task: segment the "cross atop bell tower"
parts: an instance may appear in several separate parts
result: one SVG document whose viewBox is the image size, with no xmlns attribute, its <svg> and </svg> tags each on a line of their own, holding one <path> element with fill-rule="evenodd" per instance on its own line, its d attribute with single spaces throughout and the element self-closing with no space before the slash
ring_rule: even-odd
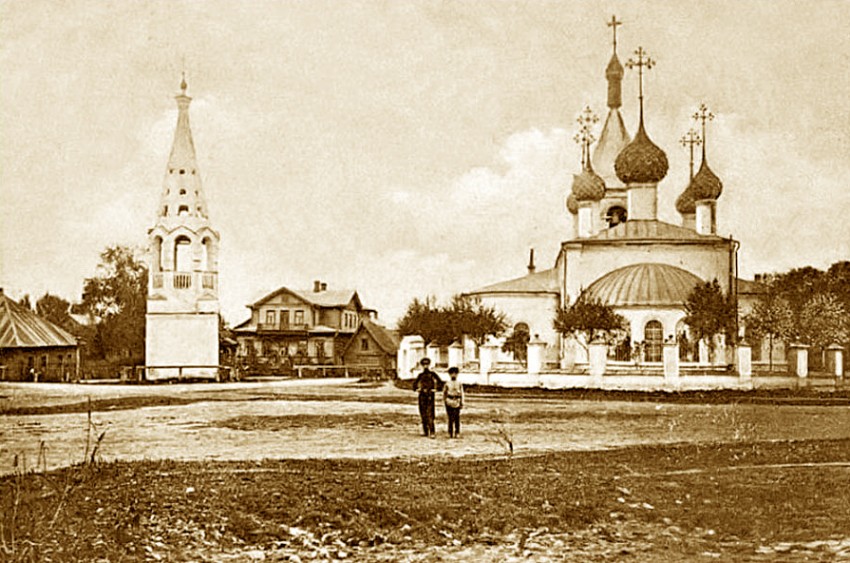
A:
<svg viewBox="0 0 850 563">
<path fill-rule="evenodd" d="M 617 20 L 615 15 L 612 15 L 611 20 L 607 24 L 607 26 L 612 28 L 613 36 L 613 52 L 616 56 L 617 48 L 617 26 L 622 25 L 622 22 Z"/>
</svg>

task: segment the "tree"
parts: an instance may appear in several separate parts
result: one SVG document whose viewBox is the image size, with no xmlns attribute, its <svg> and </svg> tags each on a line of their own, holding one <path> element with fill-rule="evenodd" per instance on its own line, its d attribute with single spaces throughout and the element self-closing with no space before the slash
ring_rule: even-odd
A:
<svg viewBox="0 0 850 563">
<path fill-rule="evenodd" d="M 507 327 L 504 314 L 482 304 L 481 300 L 455 295 L 448 306 L 438 306 L 434 297 L 429 297 L 423 300 L 416 298 L 409 304 L 405 314 L 398 323 L 398 329 L 401 335 L 421 335 L 425 342 L 444 346 L 460 340 L 465 335 L 474 340 L 480 347 L 488 335 L 501 335 Z"/>
<path fill-rule="evenodd" d="M 839 343 L 846 343 L 850 337 L 850 315 L 836 296 L 831 293 L 822 293 L 814 296 L 805 303 L 801 310 L 797 335 L 802 342 L 818 348 L 822 351 L 832 344 Z"/>
<path fill-rule="evenodd" d="M 747 334 L 751 333 L 755 336 L 760 337 L 767 336 L 769 343 L 769 368 L 772 372 L 773 366 L 772 361 L 773 357 L 774 339 L 778 338 L 783 339 L 789 338 L 793 329 L 793 312 L 786 300 L 779 295 L 775 283 L 768 282 L 763 293 L 751 312 L 744 318 Z"/>
<path fill-rule="evenodd" d="M 484 305 L 480 299 L 459 295 L 454 295 L 449 307 L 443 310 L 446 315 L 450 329 L 451 337 L 447 344 L 460 339 L 465 335 L 472 339 L 479 347 L 484 344 L 488 336 L 498 336 L 504 333 L 508 326 L 505 315 L 494 307 Z M 452 326 L 459 328 L 459 332 Z"/>
<path fill-rule="evenodd" d="M 35 309 L 37 314 L 41 317 L 62 328 L 70 332 L 73 327 L 74 322 L 70 315 L 71 304 L 66 300 L 46 292 L 36 303 Z"/>
<path fill-rule="evenodd" d="M 684 321 L 690 328 L 698 340 L 705 340 L 709 345 L 709 349 L 713 351 L 713 336 L 720 334 L 725 334 L 730 337 L 734 335 L 737 311 L 737 305 L 731 299 L 724 295 L 718 281 L 715 279 L 711 282 L 705 282 L 694 287 L 685 304 L 686 314 Z"/>
<path fill-rule="evenodd" d="M 81 304 L 84 310 L 96 320 L 96 332 L 95 343 L 100 343 L 100 354 L 104 357 L 122 357 L 137 360 L 144 357 L 145 316 L 147 291 L 147 268 L 141 260 L 137 259 L 133 250 L 125 246 L 111 246 L 101 253 L 101 262 L 98 266 L 96 275 L 85 280 Z"/>
<path fill-rule="evenodd" d="M 588 343 L 592 342 L 599 336 L 606 336 L 621 330 L 625 330 L 626 324 L 625 318 L 615 312 L 611 306 L 603 304 L 596 300 L 587 300 L 580 298 L 569 307 L 559 309 L 556 314 L 553 323 L 555 330 L 564 336 L 569 335 L 577 336 L 584 335 Z M 583 346 L 579 339 L 576 340 Z"/>
<path fill-rule="evenodd" d="M 530 335 L 528 325 L 524 323 L 518 323 L 514 328 L 512 332 L 506 339 L 502 347 L 503 352 L 511 353 L 515 359 L 525 365 L 527 358 L 528 343 L 530 342 Z"/>
</svg>

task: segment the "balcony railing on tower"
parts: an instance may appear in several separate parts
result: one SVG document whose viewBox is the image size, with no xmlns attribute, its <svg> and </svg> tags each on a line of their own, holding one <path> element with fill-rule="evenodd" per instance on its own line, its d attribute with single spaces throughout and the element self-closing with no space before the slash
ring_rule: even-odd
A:
<svg viewBox="0 0 850 563">
<path fill-rule="evenodd" d="M 150 288 L 153 290 L 158 290 L 165 287 L 183 290 L 199 287 L 206 290 L 217 290 L 217 273 L 213 272 L 172 272 L 165 271 L 150 275 Z"/>
</svg>

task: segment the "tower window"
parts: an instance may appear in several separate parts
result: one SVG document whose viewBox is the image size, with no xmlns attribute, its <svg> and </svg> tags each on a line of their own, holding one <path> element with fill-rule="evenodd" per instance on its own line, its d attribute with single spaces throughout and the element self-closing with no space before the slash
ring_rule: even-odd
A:
<svg viewBox="0 0 850 563">
<path fill-rule="evenodd" d="M 180 169 L 179 172 L 180 176 L 181 175 L 185 174 L 185 169 Z"/>
<path fill-rule="evenodd" d="M 169 169 L 169 174 L 173 174 L 174 173 L 174 169 L 172 168 Z"/>
<path fill-rule="evenodd" d="M 617 226 L 621 223 L 626 222 L 627 218 L 627 213 L 626 209 L 620 206 L 613 206 L 607 211 L 605 218 L 609 228 Z"/>
<path fill-rule="evenodd" d="M 194 169 L 192 169 L 192 175 L 195 175 L 196 174 L 196 170 Z"/>
<path fill-rule="evenodd" d="M 166 204 L 163 208 L 163 210 L 162 214 L 166 216 L 168 215 L 168 207 Z"/>
<path fill-rule="evenodd" d="M 189 207 L 185 205 L 180 205 L 178 211 L 178 215 L 187 215 L 189 212 Z"/>
<path fill-rule="evenodd" d="M 180 189 L 179 194 L 179 195 L 183 196 L 181 195 L 186 195 L 186 190 L 184 189 Z"/>
<path fill-rule="evenodd" d="M 166 189 L 166 196 L 170 194 L 170 189 Z"/>
</svg>

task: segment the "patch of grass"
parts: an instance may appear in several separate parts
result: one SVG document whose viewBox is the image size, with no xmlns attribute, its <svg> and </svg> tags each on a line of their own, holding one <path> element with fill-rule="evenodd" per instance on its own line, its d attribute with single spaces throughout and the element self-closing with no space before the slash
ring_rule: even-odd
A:
<svg viewBox="0 0 850 563">
<path fill-rule="evenodd" d="M 6 544 L 27 545 L 29 560 L 87 561 L 99 558 L 140 562 L 154 548 L 168 560 L 180 560 L 191 545 L 211 551 L 246 545 L 268 546 L 291 539 L 296 529 L 348 545 L 441 545 L 454 541 L 465 543 L 503 541 L 512 534 L 545 528 L 552 533 L 606 529 L 618 522 L 633 522 L 661 527 L 674 524 L 682 537 L 711 533 L 716 541 L 739 541 L 741 553 L 747 553 L 764 538 L 790 540 L 818 539 L 844 534 L 850 529 L 850 490 L 846 485 L 850 468 L 795 465 L 817 462 L 850 462 L 850 440 L 632 447 L 600 452 L 568 452 L 504 459 L 289 460 L 254 462 L 121 462 L 72 467 L 47 474 L 8 476 L 0 479 L 0 535 Z M 61 500 L 61 515 L 53 519 Z"/>
</svg>

